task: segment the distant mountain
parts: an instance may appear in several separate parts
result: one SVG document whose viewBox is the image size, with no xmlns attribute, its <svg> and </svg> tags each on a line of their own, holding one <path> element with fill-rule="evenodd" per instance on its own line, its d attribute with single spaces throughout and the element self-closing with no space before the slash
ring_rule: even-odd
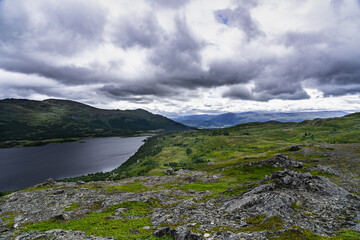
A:
<svg viewBox="0 0 360 240">
<path fill-rule="evenodd" d="M 21 99 L 6 99 L 0 101 L 0 141 L 21 140 L 36 140 L 60 138 L 88 137 L 95 136 L 106 136 L 127 135 L 147 131 L 175 131 L 188 130 L 190 128 L 160 115 L 155 115 L 142 109 L 132 110 L 105 110 L 99 109 L 80 103 L 72 101 L 51 99 L 42 101 L 37 101 Z"/>
<path fill-rule="evenodd" d="M 238 124 L 252 122 L 269 122 L 273 123 L 280 122 L 301 122 L 305 120 L 310 120 L 318 118 L 324 118 L 341 117 L 349 113 L 348 112 L 342 111 L 318 111 L 316 112 L 293 112 L 289 113 L 279 112 L 254 112 L 232 113 L 227 113 L 216 115 L 192 115 L 173 118 L 176 121 L 185 125 L 193 127 L 210 129 L 215 128 L 221 128 L 234 126 Z"/>
</svg>

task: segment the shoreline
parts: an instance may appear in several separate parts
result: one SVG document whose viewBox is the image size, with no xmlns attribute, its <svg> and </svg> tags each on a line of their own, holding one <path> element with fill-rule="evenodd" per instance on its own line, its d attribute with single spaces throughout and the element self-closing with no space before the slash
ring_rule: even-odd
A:
<svg viewBox="0 0 360 240">
<path fill-rule="evenodd" d="M 76 142 L 83 143 L 83 141 L 87 139 L 101 138 L 116 137 L 126 138 L 135 137 L 148 136 L 152 136 L 157 135 L 151 132 L 143 132 L 145 133 L 140 133 L 125 135 L 121 135 L 99 136 L 89 136 L 83 137 L 63 138 L 53 139 L 31 140 L 20 140 L 6 141 L 0 142 L 0 150 L 3 149 L 19 148 L 28 147 L 38 147 L 55 144 L 67 143 Z"/>
</svg>

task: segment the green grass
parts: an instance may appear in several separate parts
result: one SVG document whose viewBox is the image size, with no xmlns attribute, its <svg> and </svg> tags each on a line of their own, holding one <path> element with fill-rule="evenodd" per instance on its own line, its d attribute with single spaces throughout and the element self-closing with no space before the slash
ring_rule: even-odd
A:
<svg viewBox="0 0 360 240">
<path fill-rule="evenodd" d="M 132 183 L 123 185 L 114 185 L 106 188 L 107 191 L 115 191 L 128 192 L 132 192 L 137 193 L 144 192 L 149 190 L 149 188 L 148 188 L 142 184 L 138 182 L 136 182 Z"/>
<path fill-rule="evenodd" d="M 100 173 L 71 179 L 71 181 L 81 180 L 85 181 L 112 180 L 122 179 L 126 177 L 149 175 L 160 176 L 171 166 L 176 170 L 180 169 L 203 170 L 214 174 L 224 168 L 254 161 L 264 160 L 281 152 L 294 157 L 301 161 L 311 158 L 326 159 L 325 154 L 313 153 L 304 157 L 301 151 L 293 152 L 288 151 L 289 146 L 296 144 L 311 146 L 324 143 L 355 143 L 360 142 L 360 114 L 354 114 L 342 118 L 307 121 L 300 123 L 281 123 L 277 124 L 261 123 L 248 123 L 225 129 L 213 130 L 190 131 L 171 134 L 165 134 L 150 138 L 139 150 L 139 151 L 120 167 L 109 173 Z M 239 182 L 254 181 L 265 175 L 259 170 L 255 170 L 253 176 L 242 177 L 243 173 L 239 173 L 237 177 Z M 320 172 L 314 172 L 315 175 L 329 176 Z M 207 165 L 208 162 L 214 162 L 215 164 Z M 272 170 L 267 172 L 271 174 Z"/>
<path fill-rule="evenodd" d="M 337 234 L 337 239 L 346 240 L 356 240 L 360 239 L 360 233 L 353 230 L 348 229 L 344 229 L 340 231 Z"/>
<path fill-rule="evenodd" d="M 232 182 L 225 181 L 221 181 L 213 183 L 206 183 L 198 181 L 198 182 L 188 184 L 180 185 L 175 183 L 169 184 L 165 184 L 161 185 L 165 188 L 170 189 L 177 189 L 185 191 L 189 190 L 200 191 L 205 191 L 210 190 L 208 191 L 213 191 L 213 193 L 217 193 L 222 192 L 229 188 L 231 186 Z"/>
<path fill-rule="evenodd" d="M 146 203 L 142 202 L 125 202 L 111 206 L 105 212 L 92 212 L 83 218 L 74 220 L 61 222 L 53 220 L 44 221 L 25 227 L 22 231 L 26 232 L 34 230 L 43 231 L 54 229 L 59 229 L 79 231 L 83 231 L 90 235 L 105 237 L 114 237 L 118 239 L 171 239 L 169 238 L 158 238 L 152 235 L 152 230 L 147 230 L 142 227 L 148 226 L 152 227 L 152 225 L 149 214 L 152 210 L 150 209 L 160 206 L 156 200 L 152 200 Z M 117 208 L 126 208 L 127 210 L 121 214 L 122 219 L 113 219 L 108 217 L 113 216 Z"/>
<path fill-rule="evenodd" d="M 48 189 L 52 187 L 51 185 L 47 185 L 43 186 L 40 186 L 30 187 L 23 190 L 21 191 L 24 192 L 28 192 L 38 190 L 43 190 Z"/>
<path fill-rule="evenodd" d="M 77 208 L 82 204 L 79 203 L 73 203 L 69 205 L 70 206 L 65 207 L 65 211 L 69 211 Z"/>
<path fill-rule="evenodd" d="M 267 234 L 268 239 L 279 240 L 325 240 L 329 240 L 332 238 L 328 237 L 327 237 L 316 234 L 309 230 L 296 227 L 295 227 L 292 229 L 287 230 L 283 233 L 279 234 Z M 334 240 L 340 238 L 333 238 Z"/>
</svg>

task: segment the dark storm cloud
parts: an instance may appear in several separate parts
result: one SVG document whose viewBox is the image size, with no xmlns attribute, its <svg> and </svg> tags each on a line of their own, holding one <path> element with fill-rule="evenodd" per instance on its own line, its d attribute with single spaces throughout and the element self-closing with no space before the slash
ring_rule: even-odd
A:
<svg viewBox="0 0 360 240">
<path fill-rule="evenodd" d="M 156 7 L 169 8 L 175 8 L 175 9 L 183 6 L 189 3 L 190 0 L 148 0 L 150 3 Z"/>
<path fill-rule="evenodd" d="M 223 93 L 223 97 L 234 99 L 250 100 L 257 101 L 268 101 L 272 99 L 295 100 L 306 99 L 310 97 L 298 83 L 292 84 L 288 82 L 287 85 L 281 84 L 275 85 L 275 81 L 270 83 L 274 86 L 258 86 L 253 89 L 249 90 L 249 88 L 242 86 L 233 86 L 229 89 Z"/>
<path fill-rule="evenodd" d="M 226 98 L 262 101 L 274 99 L 288 99 L 293 100 L 310 98 L 303 87 L 310 87 L 322 91 L 326 97 L 360 93 L 360 51 L 357 46 L 341 36 L 341 28 L 326 29 L 315 31 L 301 32 L 295 28 L 280 36 L 268 38 L 250 12 L 261 3 L 257 1 L 237 1 L 235 7 L 217 10 L 212 13 L 217 23 L 227 25 L 224 31 L 236 28 L 243 30 L 247 41 L 241 42 L 242 46 L 233 50 L 234 54 L 227 57 L 220 52 L 217 57 L 204 62 L 204 54 L 211 43 L 192 30 L 192 22 L 186 19 L 186 13 L 175 11 L 191 1 L 165 0 L 156 0 L 144 1 L 154 9 L 160 8 L 171 8 L 170 12 L 175 12 L 175 17 L 167 19 L 174 22 L 174 29 L 164 29 L 154 13 L 149 11 L 143 14 L 110 18 L 107 10 L 100 6 L 100 1 L 65 0 L 49 2 L 20 0 L 16 1 L 0 1 L 0 68 L 10 72 L 37 75 L 55 80 L 65 86 L 84 85 L 100 83 L 105 85 L 96 91 L 100 95 L 104 95 L 108 98 L 119 99 L 139 103 L 150 103 L 153 96 L 178 100 L 181 95 L 192 99 L 197 96 L 185 95 L 192 90 L 222 87 L 227 88 L 222 96 Z M 146 51 L 146 69 L 153 72 L 145 72 L 134 76 L 121 75 L 115 71 L 128 61 L 126 55 L 122 61 L 102 59 L 84 67 L 67 60 L 80 56 L 85 51 L 90 52 L 105 44 L 112 44 L 116 47 L 130 52 L 133 48 Z M 67 95 L 57 94 L 50 88 L 33 87 L 29 89 L 19 87 L 19 94 L 25 95 L 35 93 L 63 97 Z M 285 49 L 285 54 L 257 49 L 250 45 L 256 43 L 262 49 L 264 44 L 269 44 L 269 49 L 274 46 Z M 331 0 L 335 9 L 345 3 L 341 0 Z M 253 55 L 245 50 L 248 46 L 255 50 Z M 102 60 L 108 62 L 100 64 Z"/>
<path fill-rule="evenodd" d="M 52 4 L 45 4 L 41 5 L 37 2 L 31 3 L 27 1 L 7 1 L 1 2 L 0 13 L 0 40 L 3 48 L 8 47 L 27 52 L 42 52 L 60 55 L 72 55 L 97 45 L 102 41 L 104 26 L 106 22 L 106 11 L 100 6 L 96 4 L 84 4 L 86 1 L 74 1 L 64 0 L 66 1 L 52 2 Z M 38 13 L 31 12 L 31 4 L 38 5 Z"/>
<path fill-rule="evenodd" d="M 121 84 L 115 85 L 106 85 L 100 89 L 102 90 L 100 91 L 106 92 L 108 95 L 116 97 L 142 96 L 147 96 L 151 95 L 155 96 L 164 97 L 172 95 L 176 93 L 176 90 L 174 89 L 169 88 L 163 85 L 159 84 L 155 82 L 137 82 L 135 83 L 130 83 L 119 85 Z"/>
<path fill-rule="evenodd" d="M 0 68 L 1 68 L 10 72 L 14 72 L 26 74 L 34 74 L 40 76 L 57 80 L 62 83 L 68 85 L 77 85 L 93 83 L 100 82 L 104 81 L 105 74 L 99 73 L 90 68 L 78 67 L 74 65 L 53 65 L 49 63 L 39 60 L 32 58 L 32 56 L 22 55 L 13 56 L 6 53 L 0 50 L 1 57 L 0 58 Z"/>
<path fill-rule="evenodd" d="M 56 55 L 69 57 L 83 51 L 96 46 L 102 42 L 103 38 L 103 33 L 106 20 L 106 11 L 100 6 L 96 4 L 84 4 L 86 1 L 67 1 L 56 2 L 41 5 L 35 1 L 31 3 L 27 1 L 7 1 L 1 2 L 0 9 L 0 68 L 12 72 L 27 74 L 33 74 L 57 80 L 65 84 L 76 85 L 102 81 L 104 76 L 93 69 L 77 66 L 73 64 L 53 64 L 51 58 L 58 56 Z M 38 12 L 35 13 L 31 11 L 32 4 L 38 7 Z M 50 59 L 46 56 L 51 55 Z"/>
<path fill-rule="evenodd" d="M 284 36 L 285 46 L 292 48 L 294 52 L 293 56 L 282 60 L 278 73 L 283 76 L 293 79 L 293 82 L 307 82 L 310 87 L 315 88 L 323 92 L 325 96 L 335 95 L 339 96 L 349 94 L 359 93 L 358 88 L 349 87 L 360 83 L 360 51 L 356 48 L 347 43 L 342 39 L 327 32 L 321 33 L 295 33 L 291 32 Z"/>
<path fill-rule="evenodd" d="M 113 37 L 113 40 L 116 45 L 122 48 L 128 48 L 136 46 L 142 46 L 140 47 L 150 48 L 158 45 L 161 39 L 165 35 L 164 31 L 160 26 L 154 14 L 148 13 L 143 16 L 133 16 L 129 19 L 124 17 L 117 20 L 117 24 L 115 26 L 115 33 Z"/>
<path fill-rule="evenodd" d="M 253 7 L 257 6 L 257 1 L 250 0 L 252 1 L 242 1 L 237 3 L 237 7 L 234 9 L 229 8 L 215 11 L 214 14 L 217 21 L 226 25 L 230 27 L 236 27 L 240 29 L 245 33 L 248 40 L 251 40 L 263 35 L 264 34 L 259 28 L 257 22 L 253 18 L 250 11 Z"/>
<path fill-rule="evenodd" d="M 152 53 L 149 59 L 152 64 L 156 66 L 161 68 L 163 72 L 170 76 L 183 76 L 188 75 L 193 76 L 194 73 L 199 73 L 200 64 L 201 58 L 199 52 L 203 46 L 200 41 L 196 39 L 190 30 L 187 23 L 185 18 L 177 16 L 175 19 L 175 31 L 171 34 L 166 37 L 165 41 L 161 42 L 159 45 L 152 49 Z"/>
</svg>

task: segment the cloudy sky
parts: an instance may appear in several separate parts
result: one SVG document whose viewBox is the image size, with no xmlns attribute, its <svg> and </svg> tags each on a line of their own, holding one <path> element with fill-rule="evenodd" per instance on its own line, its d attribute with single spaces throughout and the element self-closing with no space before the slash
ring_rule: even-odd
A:
<svg viewBox="0 0 360 240">
<path fill-rule="evenodd" d="M 142 108 L 169 116 L 180 114 L 259 110 L 286 111 L 311 110 L 360 110 L 360 0 L 137 0 L 0 0 L 0 98 L 24 98 L 40 100 L 50 98 L 70 99 L 103 108 L 133 109 Z"/>
</svg>

